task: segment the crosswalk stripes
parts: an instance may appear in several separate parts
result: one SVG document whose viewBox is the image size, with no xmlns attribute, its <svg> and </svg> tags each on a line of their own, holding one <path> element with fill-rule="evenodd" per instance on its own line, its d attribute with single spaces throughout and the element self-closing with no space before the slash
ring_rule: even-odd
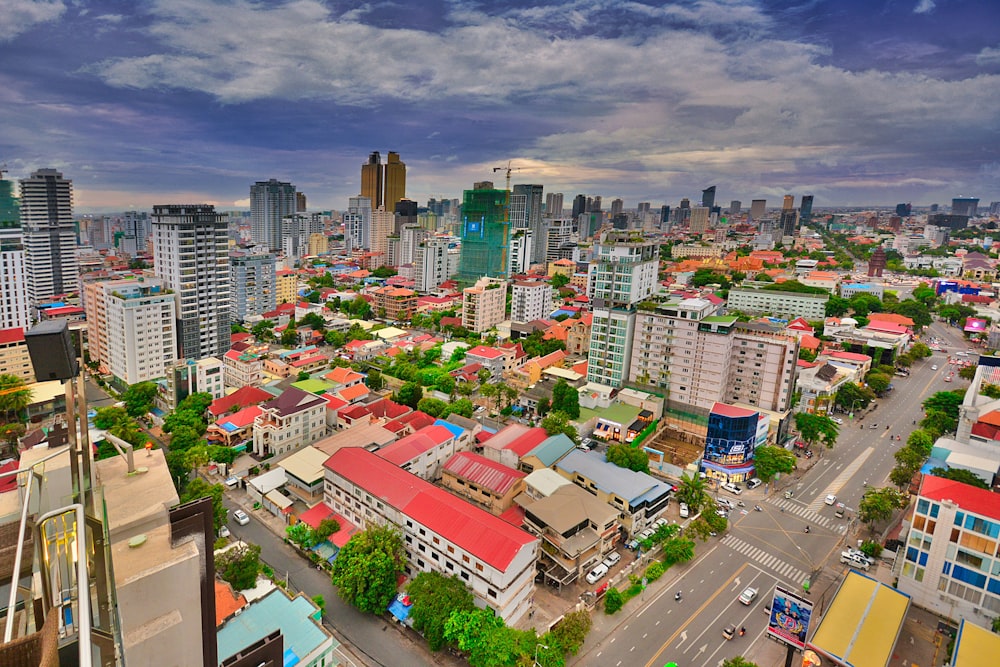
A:
<svg viewBox="0 0 1000 667">
<path fill-rule="evenodd" d="M 773 554 L 758 548 L 738 538 L 731 534 L 727 534 L 722 538 L 721 543 L 751 559 L 763 568 L 770 570 L 787 582 L 797 586 L 807 579 L 807 573 L 784 561 Z"/>
<path fill-rule="evenodd" d="M 824 505 L 826 496 L 831 494 L 836 495 L 843 486 L 845 482 L 853 476 L 864 464 L 874 451 L 874 447 L 868 447 L 849 463 L 823 491 L 819 493 L 809 505 L 809 509 L 815 512 L 821 509 Z"/>
<path fill-rule="evenodd" d="M 771 504 L 805 519 L 811 525 L 821 526 L 834 532 L 841 534 L 846 533 L 846 522 L 819 514 L 804 507 L 800 504 L 790 500 L 779 498 L 768 501 Z"/>
</svg>

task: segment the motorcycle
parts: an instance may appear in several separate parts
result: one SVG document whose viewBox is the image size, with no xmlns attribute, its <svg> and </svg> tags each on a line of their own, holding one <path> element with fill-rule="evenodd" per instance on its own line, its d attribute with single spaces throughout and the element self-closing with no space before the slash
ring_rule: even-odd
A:
<svg viewBox="0 0 1000 667">
<path fill-rule="evenodd" d="M 809 533 L 810 532 L 810 528 L 809 526 L 805 526 L 804 531 L 805 533 Z"/>
<path fill-rule="evenodd" d="M 742 501 L 737 501 L 737 506 L 740 507 L 745 507 L 745 503 Z"/>
<path fill-rule="evenodd" d="M 762 509 L 759 505 L 755 505 L 754 508 L 755 511 L 761 512 L 762 510 Z"/>
<path fill-rule="evenodd" d="M 678 591 L 675 595 L 674 597 L 675 601 L 679 601 L 682 599 L 682 595 L 681 591 Z"/>
</svg>

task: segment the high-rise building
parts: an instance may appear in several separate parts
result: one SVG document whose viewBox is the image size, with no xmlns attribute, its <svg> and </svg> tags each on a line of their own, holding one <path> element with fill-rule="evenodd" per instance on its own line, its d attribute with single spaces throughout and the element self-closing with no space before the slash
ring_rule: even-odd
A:
<svg viewBox="0 0 1000 667">
<path fill-rule="evenodd" d="M 572 216 L 575 220 L 583 213 L 587 212 L 587 199 L 586 195 L 580 194 L 573 199 Z"/>
<path fill-rule="evenodd" d="M 374 268 L 389 264 L 389 247 L 388 240 L 393 231 L 395 217 L 394 213 L 380 207 L 371 213 L 370 243 L 369 247 L 372 253 L 379 253 L 373 261 Z"/>
<path fill-rule="evenodd" d="M 533 263 L 546 263 L 563 259 L 574 259 L 574 254 L 577 250 L 579 239 L 578 226 L 576 220 L 563 218 L 554 218 L 546 221 L 543 233 L 545 240 L 545 252 L 541 258 L 532 259 Z"/>
<path fill-rule="evenodd" d="M 217 214 L 211 205 L 182 205 L 155 205 L 151 218 L 153 234 L 155 274 L 164 280 L 167 287 L 176 293 L 178 302 L 178 357 L 196 360 L 211 356 L 222 357 L 230 345 L 231 316 L 227 218 L 225 214 Z"/>
<path fill-rule="evenodd" d="M 978 209 L 979 199 L 970 197 L 952 198 L 951 211 L 952 215 L 962 215 L 971 217 L 975 217 L 978 213 Z"/>
<path fill-rule="evenodd" d="M 415 248 L 414 266 L 415 270 L 414 279 L 415 283 L 414 287 L 417 292 L 426 294 L 433 291 L 450 277 L 449 268 L 449 243 L 447 239 L 441 238 L 427 238 Z"/>
<path fill-rule="evenodd" d="M 31 325 L 31 321 L 27 285 L 27 270 L 20 218 L 20 208 L 18 200 L 14 195 L 14 182 L 3 178 L 0 170 L 0 274 L 3 278 L 0 282 L 0 329 L 27 328 Z"/>
<path fill-rule="evenodd" d="M 370 247 L 371 220 L 372 214 L 372 201 L 367 195 L 349 198 L 347 212 L 343 215 L 344 225 L 344 235 L 345 250 L 348 255 L 355 250 L 366 249 Z"/>
<path fill-rule="evenodd" d="M 416 257 L 416 249 L 422 241 L 430 235 L 428 231 L 416 224 L 406 224 L 401 228 L 399 233 L 400 241 L 400 249 L 397 266 L 409 264 L 414 264 Z"/>
<path fill-rule="evenodd" d="M 240 253 L 230 255 L 231 311 L 233 321 L 242 322 L 250 316 L 263 314 L 275 309 L 277 296 L 276 281 L 276 256 L 270 253 Z"/>
<path fill-rule="evenodd" d="M 759 220 L 765 216 L 766 212 L 766 199 L 755 199 L 751 201 L 750 216 L 753 220 Z"/>
<path fill-rule="evenodd" d="M 779 224 L 782 230 L 783 236 L 796 236 L 798 225 L 798 212 L 793 208 L 783 208 L 780 214 L 780 219 Z"/>
<path fill-rule="evenodd" d="M 662 205 L 660 209 L 660 222 L 661 228 L 669 224 L 670 218 L 670 212 L 671 210 L 669 205 Z"/>
<path fill-rule="evenodd" d="M 650 202 L 639 202 L 637 206 L 637 215 L 642 216 L 650 212 L 651 208 Z"/>
<path fill-rule="evenodd" d="M 529 322 L 544 318 L 552 309 L 552 287 L 547 281 L 519 281 L 512 284 L 511 293 L 511 314 L 510 318 L 512 322 Z"/>
<path fill-rule="evenodd" d="M 622 214 L 624 211 L 624 201 L 620 198 L 616 198 L 612 200 L 610 212 L 610 216 L 613 218 L 618 215 Z"/>
<path fill-rule="evenodd" d="M 783 203 L 782 210 L 789 210 L 794 209 L 794 195 L 788 194 L 783 196 Z"/>
<path fill-rule="evenodd" d="M 802 225 L 807 225 L 811 223 L 812 217 L 813 199 L 814 199 L 813 195 L 803 195 L 801 198 L 801 203 L 799 211 L 799 220 Z"/>
<path fill-rule="evenodd" d="M 712 209 L 715 205 L 717 186 L 714 185 L 702 190 L 701 206 L 710 209 Z"/>
<path fill-rule="evenodd" d="M 475 333 L 484 333 L 505 319 L 507 284 L 503 279 L 492 277 L 483 277 L 478 279 L 474 285 L 463 290 L 462 315 L 462 323 L 463 327 Z"/>
<path fill-rule="evenodd" d="M 307 213 L 307 197 L 305 193 L 301 192 L 296 192 L 296 213 Z"/>
<path fill-rule="evenodd" d="M 124 216 L 122 222 L 122 234 L 120 246 L 120 250 L 131 257 L 146 254 L 147 249 L 146 245 L 150 229 L 148 212 L 127 211 Z"/>
<path fill-rule="evenodd" d="M 632 232 L 604 231 L 596 242 L 588 274 L 588 295 L 593 305 L 593 317 L 589 352 L 588 381 L 619 388 L 627 378 L 631 360 L 633 331 L 636 317 L 636 305 L 650 296 L 655 289 L 659 258 L 659 243 L 637 239 Z"/>
<path fill-rule="evenodd" d="M 897 216 L 904 217 L 911 215 L 912 207 L 910 203 L 900 203 L 896 205 L 895 211 Z"/>
<path fill-rule="evenodd" d="M 106 321 L 106 359 L 102 359 L 120 387 L 164 377 L 166 369 L 176 358 L 176 297 L 166 291 L 162 280 L 154 279 L 107 280 L 98 284 L 100 289 L 98 298 L 103 298 Z"/>
<path fill-rule="evenodd" d="M 63 178 L 63 174 L 53 169 L 41 169 L 32 173 L 30 177 L 20 181 L 21 197 L 20 210 L 26 266 L 28 298 L 31 305 L 36 306 L 57 295 L 61 295 L 77 290 L 78 265 L 75 253 L 76 237 L 72 209 L 72 181 Z"/>
<path fill-rule="evenodd" d="M 251 238 L 255 244 L 264 245 L 270 250 L 277 252 L 282 251 L 282 222 L 286 216 L 296 215 L 297 203 L 295 186 L 290 183 L 281 182 L 273 178 L 267 181 L 258 181 L 250 187 L 251 226 Z"/>
<path fill-rule="evenodd" d="M 383 194 L 381 203 L 387 211 L 395 212 L 397 203 L 406 197 L 406 165 L 400 160 L 397 152 L 390 151 L 387 155 L 387 161 L 383 169 Z"/>
<path fill-rule="evenodd" d="M 732 200 L 729 209 L 729 215 L 733 216 L 740 215 L 742 208 L 742 202 L 739 200 Z"/>
<path fill-rule="evenodd" d="M 511 230 L 519 228 L 528 228 L 532 230 L 531 262 L 540 262 L 545 250 L 545 239 L 543 217 L 543 186 L 535 184 L 527 185 L 514 185 L 511 197 Z M 519 199 L 523 197 L 524 217 L 515 224 L 513 213 L 515 198 Z"/>
<path fill-rule="evenodd" d="M 373 151 L 369 156 L 368 162 L 363 164 L 361 168 L 361 196 L 367 198 L 371 203 L 371 208 L 376 209 L 383 204 L 383 170 L 381 162 L 381 157 L 379 151 Z"/>
<path fill-rule="evenodd" d="M 547 193 L 546 196 L 544 216 L 549 218 L 556 217 L 562 217 L 563 207 L 563 193 Z"/>
<path fill-rule="evenodd" d="M 501 277 L 506 275 L 509 244 L 509 224 L 507 219 L 508 191 L 495 189 L 492 182 L 479 182 L 474 189 L 464 191 L 460 228 L 462 244 L 459 271 L 459 279 L 466 282 L 473 282 L 483 276 Z"/>
<path fill-rule="evenodd" d="M 508 275 L 511 276 L 527 272 L 532 264 L 532 251 L 534 235 L 531 229 L 518 229 L 511 232 L 510 242 L 508 256 Z M 544 258 L 539 260 L 534 263 L 544 263 Z"/>
<path fill-rule="evenodd" d="M 417 202 L 405 198 L 400 200 L 395 204 L 394 211 L 395 218 L 394 223 L 394 233 L 399 234 L 401 229 L 407 225 L 419 225 L 419 208 Z"/>
<path fill-rule="evenodd" d="M 689 209 L 690 213 L 689 223 L 690 223 L 690 233 L 703 233 L 709 229 L 710 223 L 710 209 L 702 206 L 700 207 L 693 207 Z"/>
<path fill-rule="evenodd" d="M 298 213 L 285 216 L 281 222 L 281 252 L 287 260 L 294 263 L 298 261 L 308 253 L 308 240 L 310 224 L 308 216 Z"/>
<path fill-rule="evenodd" d="M 989 215 L 1000 215 L 1000 201 L 991 201 L 989 209 Z"/>
</svg>

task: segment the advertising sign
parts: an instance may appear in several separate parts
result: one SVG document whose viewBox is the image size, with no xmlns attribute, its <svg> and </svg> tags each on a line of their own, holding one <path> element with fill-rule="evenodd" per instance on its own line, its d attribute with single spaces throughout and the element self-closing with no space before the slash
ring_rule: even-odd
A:
<svg viewBox="0 0 1000 667">
<path fill-rule="evenodd" d="M 965 332 L 980 333 L 985 332 L 987 323 L 985 319 L 967 318 L 964 330 Z"/>
<path fill-rule="evenodd" d="M 812 602 L 780 587 L 775 588 L 771 609 L 767 634 L 771 638 L 793 646 L 799 649 L 804 648 L 813 608 Z"/>
</svg>

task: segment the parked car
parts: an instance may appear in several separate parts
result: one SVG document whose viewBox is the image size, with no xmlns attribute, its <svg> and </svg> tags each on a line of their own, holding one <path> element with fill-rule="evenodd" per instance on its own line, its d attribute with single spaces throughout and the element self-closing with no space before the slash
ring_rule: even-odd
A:
<svg viewBox="0 0 1000 667">
<path fill-rule="evenodd" d="M 608 567 L 602 563 L 598 565 L 590 572 L 585 577 L 587 583 L 594 584 L 608 574 Z"/>
<path fill-rule="evenodd" d="M 242 510 L 237 508 L 233 513 L 234 520 L 240 525 L 247 525 L 250 521 L 249 516 Z"/>
<path fill-rule="evenodd" d="M 735 505 L 733 502 L 725 498 L 719 498 L 717 502 L 718 506 L 723 509 L 729 510 L 734 509 Z"/>
<path fill-rule="evenodd" d="M 655 532 L 655 530 L 651 528 L 646 528 L 640 532 L 638 536 L 640 540 L 645 540 L 651 538 Z"/>
<path fill-rule="evenodd" d="M 843 425 L 844 422 L 842 418 L 836 417 L 831 418 L 832 421 L 839 425 Z"/>
<path fill-rule="evenodd" d="M 748 480 L 746 485 L 748 490 L 753 490 L 762 485 L 762 480 L 755 477 Z"/>
<path fill-rule="evenodd" d="M 602 562 L 602 564 L 609 569 L 616 564 L 621 560 L 621 555 L 617 552 L 610 552 L 605 558 Z"/>
<path fill-rule="evenodd" d="M 679 506 L 679 513 L 680 517 L 685 519 L 689 517 L 689 508 L 687 504 L 682 501 Z"/>
<path fill-rule="evenodd" d="M 936 371 L 938 370 L 938 366 L 936 365 L 932 365 L 931 368 L 932 371 Z"/>
<path fill-rule="evenodd" d="M 639 540 L 633 539 L 628 542 L 625 545 L 626 548 L 633 551 L 637 549 L 639 545 Z"/>
<path fill-rule="evenodd" d="M 741 490 L 739 486 L 733 483 L 725 483 L 721 485 L 722 489 L 736 495 L 741 495 Z"/>
<path fill-rule="evenodd" d="M 653 525 L 653 529 L 657 529 L 668 524 L 667 519 L 661 517 L 656 519 Z"/>
<path fill-rule="evenodd" d="M 870 564 L 867 557 L 859 556 L 848 551 L 845 551 L 841 553 L 840 562 L 848 565 L 851 567 L 866 571 L 870 568 Z"/>
<path fill-rule="evenodd" d="M 740 603 L 746 605 L 750 605 L 755 599 L 757 595 L 757 589 L 752 587 L 748 587 L 741 593 L 738 599 Z"/>
<path fill-rule="evenodd" d="M 871 565 L 875 563 L 875 560 L 862 551 L 854 548 L 849 547 L 843 552 L 848 554 L 852 557 L 856 557 L 862 559 L 866 561 Z"/>
<path fill-rule="evenodd" d="M 231 532 L 227 525 L 223 525 L 219 530 L 219 536 L 222 537 L 229 537 L 231 534 Z"/>
<path fill-rule="evenodd" d="M 226 486 L 231 488 L 235 487 L 239 485 L 239 479 L 235 476 L 228 476 L 224 482 Z"/>
</svg>

